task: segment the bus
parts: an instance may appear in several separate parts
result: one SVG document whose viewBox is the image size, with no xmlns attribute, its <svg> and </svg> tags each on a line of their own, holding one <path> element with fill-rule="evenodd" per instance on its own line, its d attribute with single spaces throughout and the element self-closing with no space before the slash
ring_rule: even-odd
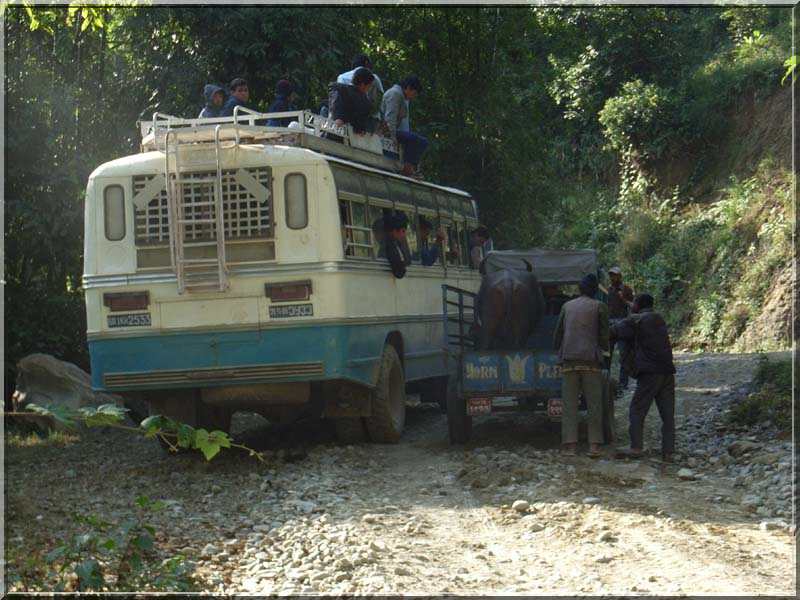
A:
<svg viewBox="0 0 800 600">
<path fill-rule="evenodd" d="M 469 263 L 469 231 L 478 225 L 477 204 L 465 191 L 398 175 L 400 155 L 390 139 L 355 133 L 309 111 L 266 114 L 237 108 L 232 118 L 184 119 L 156 113 L 151 121 L 141 122 L 141 152 L 102 164 L 91 175 L 85 192 L 84 283 L 93 389 L 122 395 L 130 406 L 145 406 L 149 414 L 161 414 L 196 427 L 228 431 L 235 410 L 258 412 L 271 422 L 286 423 L 311 415 L 333 420 L 339 438 L 346 442 L 398 442 L 404 427 L 408 391 L 444 406 L 448 380 L 455 367 L 442 343 L 441 284 L 477 291 L 481 277 Z M 381 251 L 382 218 L 400 212 L 408 219 L 408 250 L 413 259 L 404 278 L 395 279 Z M 419 223 L 422 217 L 445 234 L 437 264 L 421 265 Z M 296 119 L 287 128 L 263 125 L 270 117 Z"/>
</svg>

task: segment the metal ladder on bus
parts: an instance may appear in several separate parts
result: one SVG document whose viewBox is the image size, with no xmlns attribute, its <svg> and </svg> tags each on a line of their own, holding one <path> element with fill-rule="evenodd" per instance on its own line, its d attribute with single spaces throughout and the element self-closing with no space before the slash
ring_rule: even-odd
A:
<svg viewBox="0 0 800 600">
<path fill-rule="evenodd" d="M 190 163 L 182 166 L 180 158 L 181 147 L 179 130 L 167 128 L 164 145 L 165 163 L 165 177 L 167 194 L 172 266 L 176 275 L 179 295 L 185 292 L 196 292 L 225 291 L 229 286 L 225 247 L 224 202 L 223 204 L 220 134 L 220 124 L 215 127 L 214 141 L 216 176 L 193 177 L 184 169 L 198 165 Z M 208 226 L 214 233 L 212 241 L 190 241 L 190 248 L 213 248 L 215 255 L 208 257 L 187 257 L 187 226 Z M 202 186 L 213 189 L 212 200 L 186 202 L 185 186 Z M 171 137 L 175 137 L 174 144 L 170 144 Z M 197 217 L 199 207 L 202 216 Z M 206 216 L 212 211 L 214 217 Z"/>
</svg>

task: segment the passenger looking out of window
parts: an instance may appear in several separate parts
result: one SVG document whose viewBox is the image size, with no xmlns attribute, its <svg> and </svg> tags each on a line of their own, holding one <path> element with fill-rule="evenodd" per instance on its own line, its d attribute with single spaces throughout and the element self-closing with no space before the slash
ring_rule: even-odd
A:
<svg viewBox="0 0 800 600">
<path fill-rule="evenodd" d="M 296 98 L 293 84 L 289 81 L 285 79 L 281 79 L 276 86 L 276 95 L 275 99 L 269 107 L 267 112 L 272 113 L 288 112 L 297 110 L 293 103 Z M 273 126 L 288 127 L 291 122 L 296 120 L 296 118 L 288 117 L 282 118 L 272 118 L 267 120 L 267 126 Z"/>
<path fill-rule="evenodd" d="M 542 290 L 545 300 L 545 314 L 556 316 L 560 314 L 563 304 L 570 300 L 571 298 L 562 292 L 561 288 L 556 285 L 543 285 Z"/>
<path fill-rule="evenodd" d="M 225 99 L 225 93 L 222 87 L 212 84 L 207 84 L 204 88 L 205 105 L 197 118 L 213 118 L 221 116 L 221 113 Z"/>
<path fill-rule="evenodd" d="M 381 121 L 381 101 L 384 93 L 384 89 L 380 78 L 374 73 L 371 61 L 367 55 L 363 54 L 359 54 L 354 57 L 352 61 L 352 69 L 337 76 L 337 83 L 348 85 L 352 85 L 354 76 L 357 70 L 361 67 L 365 68 L 373 72 L 374 79 L 366 93 L 373 107 L 372 117 L 378 121 Z"/>
<path fill-rule="evenodd" d="M 481 225 L 471 232 L 470 243 L 471 247 L 470 252 L 470 261 L 473 269 L 479 269 L 481 262 L 485 256 L 484 247 L 490 239 L 488 228 Z"/>
<path fill-rule="evenodd" d="M 411 262 L 411 258 L 408 252 L 408 247 L 405 239 L 406 235 L 407 221 L 403 215 L 391 215 L 384 218 L 385 242 L 385 255 L 390 264 L 392 272 L 396 278 L 402 278 L 405 276 L 407 267 Z"/>
<path fill-rule="evenodd" d="M 389 132 L 403 148 L 404 154 L 404 163 L 401 173 L 410 176 L 418 172 L 418 168 L 421 157 L 428 145 L 428 140 L 423 136 L 411 132 L 409 103 L 416 98 L 422 89 L 421 82 L 417 76 L 409 76 L 393 86 L 383 95 L 381 110 Z"/>
<path fill-rule="evenodd" d="M 440 230 L 436 232 L 433 243 L 430 240 L 430 235 L 433 230 L 433 224 L 424 217 L 420 215 L 419 220 L 419 251 L 413 256 L 414 260 L 419 260 L 423 266 L 433 266 L 439 259 L 441 249 L 444 239 L 444 235 Z"/>
<path fill-rule="evenodd" d="M 230 90 L 230 96 L 224 105 L 220 116 L 233 116 L 235 106 L 242 106 L 249 109 L 249 87 L 247 81 L 242 78 L 236 78 L 231 81 L 229 88 Z"/>
<path fill-rule="evenodd" d="M 375 130 L 376 123 L 370 116 L 372 112 L 372 106 L 366 94 L 375 77 L 367 68 L 359 67 L 353 75 L 352 84 L 332 83 L 329 89 L 329 105 L 330 115 L 335 121 L 338 127 L 350 123 L 355 133 L 363 135 L 367 131 L 371 132 Z"/>
</svg>

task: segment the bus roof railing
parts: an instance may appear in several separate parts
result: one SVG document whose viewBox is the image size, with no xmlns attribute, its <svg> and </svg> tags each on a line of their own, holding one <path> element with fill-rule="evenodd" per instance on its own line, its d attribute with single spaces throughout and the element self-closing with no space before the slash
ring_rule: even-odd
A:
<svg viewBox="0 0 800 600">
<path fill-rule="evenodd" d="M 242 138 L 281 141 L 287 135 L 302 133 L 315 137 L 322 137 L 327 134 L 340 138 L 345 146 L 383 156 L 385 151 L 400 157 L 400 151 L 395 140 L 388 137 L 373 135 L 357 135 L 350 125 L 338 126 L 333 119 L 315 114 L 308 110 L 262 113 L 237 105 L 231 117 L 200 118 L 188 119 L 177 117 L 163 113 L 155 112 L 151 120 L 139 122 L 143 148 L 157 149 L 161 147 L 167 131 L 173 131 L 179 141 L 188 142 L 200 142 L 213 141 L 215 127 L 221 124 L 220 135 L 221 139 L 234 139 L 238 144 Z M 268 119 L 297 119 L 287 126 L 271 126 L 265 124 Z"/>
</svg>

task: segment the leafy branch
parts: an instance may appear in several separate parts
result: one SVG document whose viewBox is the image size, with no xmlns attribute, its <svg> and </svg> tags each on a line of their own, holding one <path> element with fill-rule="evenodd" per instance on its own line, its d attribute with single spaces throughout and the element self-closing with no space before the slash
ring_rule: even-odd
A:
<svg viewBox="0 0 800 600">
<path fill-rule="evenodd" d="M 111 427 L 142 435 L 146 438 L 159 440 L 172 452 L 178 452 L 182 450 L 199 450 L 208 462 L 217 455 L 222 448 L 236 448 L 244 451 L 261 462 L 266 462 L 263 454 L 242 444 L 234 443 L 226 432 L 218 430 L 209 431 L 202 428 L 195 428 L 162 415 L 153 415 L 143 420 L 138 427 L 132 427 L 124 424 L 125 415 L 129 410 L 113 404 L 106 404 L 95 407 L 82 407 L 77 409 L 56 405 L 41 406 L 31 403 L 25 408 L 34 413 L 49 417 L 68 429 L 75 429 L 79 422 L 88 427 Z"/>
</svg>

